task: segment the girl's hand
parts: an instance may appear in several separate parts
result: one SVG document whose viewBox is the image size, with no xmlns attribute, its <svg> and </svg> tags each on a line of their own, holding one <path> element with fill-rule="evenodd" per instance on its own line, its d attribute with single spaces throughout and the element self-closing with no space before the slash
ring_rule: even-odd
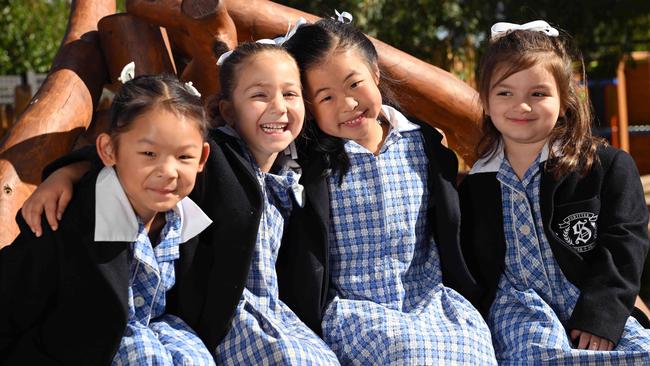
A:
<svg viewBox="0 0 650 366">
<path fill-rule="evenodd" d="M 577 343 L 576 349 L 581 349 L 599 351 L 610 351 L 614 348 L 614 344 L 610 341 L 604 338 L 602 338 L 584 331 L 573 329 L 570 333 L 570 337 L 574 344 L 575 345 Z"/>
<path fill-rule="evenodd" d="M 44 210 L 46 218 L 52 230 L 56 231 L 58 227 L 58 222 L 61 218 L 64 211 L 72 197 L 73 188 L 73 184 L 77 182 L 89 168 L 89 163 L 81 162 L 66 166 L 61 168 L 53 172 L 46 180 L 42 182 L 22 206 L 21 213 L 26 222 L 34 234 L 38 237 L 42 236 L 41 217 Z"/>
</svg>

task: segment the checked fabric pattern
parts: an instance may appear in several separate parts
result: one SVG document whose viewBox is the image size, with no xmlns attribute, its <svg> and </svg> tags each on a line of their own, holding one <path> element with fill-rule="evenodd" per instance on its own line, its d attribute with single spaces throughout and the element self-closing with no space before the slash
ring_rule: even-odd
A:
<svg viewBox="0 0 650 366">
<path fill-rule="evenodd" d="M 504 230 L 506 241 L 505 271 L 501 276 L 495 300 L 490 310 L 488 322 L 492 331 L 496 354 L 500 364 L 507 365 L 537 364 L 554 365 L 640 365 L 650 363 L 650 334 L 632 316 L 627 321 L 621 341 L 613 352 L 578 350 L 573 348 L 564 326 L 568 320 L 580 294 L 579 290 L 565 278 L 554 257 L 543 230 L 539 198 L 541 176 L 539 156 L 526 172 L 522 180 L 517 177 L 507 159 L 503 159 L 497 177 L 501 184 Z"/>
<path fill-rule="evenodd" d="M 331 203 L 330 252 L 331 279 L 334 290 L 322 322 L 324 337 L 344 365 L 494 365 L 496 362 L 488 328 L 477 311 L 458 293 L 443 286 L 437 248 L 427 224 L 427 214 L 429 210 L 429 192 L 427 188 L 428 162 L 422 134 L 419 130 L 401 131 L 391 129 L 377 157 L 353 141 L 347 141 L 345 147 L 351 161 L 351 169 L 344 177 L 340 187 L 338 175 L 329 177 Z"/>
<path fill-rule="evenodd" d="M 252 261 L 245 289 L 232 321 L 232 327 L 216 350 L 217 364 L 235 365 L 339 365 L 336 356 L 322 340 L 297 317 L 279 298 L 277 278 L 275 267 L 285 225 L 285 219 L 290 213 L 292 206 L 291 188 L 298 179 L 291 171 L 283 170 L 276 176 L 269 173 L 263 173 L 249 155 L 249 160 L 256 171 L 257 178 L 262 190 L 264 206 Z"/>
<path fill-rule="evenodd" d="M 139 231 L 136 241 L 132 245 L 131 277 L 128 296 L 128 320 L 124 335 L 113 361 L 113 365 L 214 365 L 214 360 L 203 343 L 189 326 L 179 318 L 165 313 L 165 294 L 175 283 L 174 261 L 180 257 L 179 251 L 181 220 L 179 215 L 171 210 L 165 213 L 166 224 L 161 233 L 160 243 L 153 248 L 143 224 L 138 217 Z"/>
</svg>

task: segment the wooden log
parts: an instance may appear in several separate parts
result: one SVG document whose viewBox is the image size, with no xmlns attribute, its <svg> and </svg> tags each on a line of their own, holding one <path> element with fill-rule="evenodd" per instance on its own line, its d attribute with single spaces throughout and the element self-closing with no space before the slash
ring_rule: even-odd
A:
<svg viewBox="0 0 650 366">
<path fill-rule="evenodd" d="M 141 18 L 150 23 L 167 28 L 175 44 L 181 44 L 180 48 L 186 52 L 191 60 L 184 68 L 181 75 L 181 79 L 193 82 L 204 97 L 212 95 L 219 91 L 216 61 L 220 54 L 235 47 L 237 43 L 237 32 L 233 21 L 230 17 L 224 2 L 220 1 L 157 0 L 127 0 L 126 6 L 129 13 Z"/>
<path fill-rule="evenodd" d="M 135 76 L 141 75 L 166 73 L 175 74 L 174 66 L 159 26 L 153 25 L 131 14 L 125 13 L 120 13 L 104 17 L 98 22 L 98 29 L 102 51 L 105 56 L 105 61 L 109 75 L 109 79 L 112 84 L 120 83 L 118 79 L 124 66 L 131 62 L 135 62 Z"/>
<path fill-rule="evenodd" d="M 14 220 L 16 213 L 40 180 L 42 168 L 48 163 L 69 151 L 77 137 L 90 124 L 94 107 L 100 97 L 103 86 L 108 79 L 97 34 L 97 22 L 102 17 L 115 12 L 115 0 L 73 0 L 67 30 L 48 77 L 32 100 L 29 106 L 9 132 L 0 145 L 0 228 L 0 247 L 11 243 L 18 233 L 18 228 Z"/>
<path fill-rule="evenodd" d="M 470 164 L 475 160 L 474 151 L 479 135 L 478 123 L 481 116 L 481 110 L 477 92 L 472 88 L 450 73 L 420 60 L 380 41 L 370 37 L 378 50 L 381 68 L 388 73 L 391 78 L 400 81 L 397 97 L 404 110 L 415 117 L 443 130 L 446 134 L 451 146 Z M 311 22 L 318 20 L 316 16 L 269 1 L 257 0 L 227 0 L 228 10 L 235 23 L 240 41 L 274 37 L 286 33 L 288 24 L 293 24 L 301 16 Z"/>
</svg>

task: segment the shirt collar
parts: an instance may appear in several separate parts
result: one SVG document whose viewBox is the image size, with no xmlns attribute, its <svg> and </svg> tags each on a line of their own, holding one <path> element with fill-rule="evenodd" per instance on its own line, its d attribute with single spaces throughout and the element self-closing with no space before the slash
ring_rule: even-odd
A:
<svg viewBox="0 0 650 366">
<path fill-rule="evenodd" d="M 388 121 L 392 128 L 399 132 L 406 132 L 411 131 L 418 130 L 421 128 L 416 124 L 411 122 L 400 112 L 396 109 L 392 107 L 386 105 L 382 105 L 381 111 Z"/>
<path fill-rule="evenodd" d="M 134 242 L 138 235 L 138 221 L 131 205 L 113 168 L 104 166 L 97 177 L 95 197 L 95 223 L 94 240 L 108 242 Z M 181 243 L 185 242 L 197 235 L 210 225 L 212 221 L 190 198 L 185 197 L 172 208 L 180 217 L 181 225 Z"/>
<path fill-rule="evenodd" d="M 504 145 L 502 140 L 499 140 L 495 153 L 487 157 L 484 157 L 478 160 L 473 166 L 469 173 L 470 174 L 496 172 L 498 172 L 504 159 Z M 548 142 L 542 147 L 539 156 L 539 163 L 545 162 L 548 158 L 549 154 L 549 147 Z M 559 149 L 555 151 L 559 153 Z"/>
</svg>

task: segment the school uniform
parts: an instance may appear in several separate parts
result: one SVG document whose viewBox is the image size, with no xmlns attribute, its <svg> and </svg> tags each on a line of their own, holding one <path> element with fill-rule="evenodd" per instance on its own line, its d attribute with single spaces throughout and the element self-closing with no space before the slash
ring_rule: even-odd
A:
<svg viewBox="0 0 650 366">
<path fill-rule="evenodd" d="M 34 237 L 19 213 L 16 218 L 22 232 L 13 243 L 0 251 L 0 360 L 3 365 L 23 364 L 54 365 L 99 365 L 135 363 L 162 364 L 214 365 L 212 357 L 198 335 L 182 320 L 183 314 L 166 311 L 166 305 L 187 300 L 180 295 L 173 300 L 166 297 L 185 267 L 193 265 L 193 253 L 198 242 L 197 235 L 212 223 L 190 199 L 184 198 L 171 210 L 165 213 L 166 223 L 161 232 L 158 245 L 152 245 L 142 224 L 133 211 L 112 167 L 105 167 L 86 176 L 76 187 L 74 196 L 55 233 L 43 222 L 44 232 L 41 238 Z"/>
<path fill-rule="evenodd" d="M 330 297 L 322 322 L 324 340 L 331 346 L 343 364 L 373 365 L 378 364 L 496 364 L 489 331 L 477 310 L 461 295 L 444 284 L 447 280 L 470 289 L 473 284 L 461 257 L 458 239 L 459 213 L 454 185 L 456 168 L 455 155 L 440 145 L 441 136 L 432 128 L 411 123 L 398 110 L 385 106 L 381 109 L 390 123 L 390 130 L 377 156 L 352 140 L 346 141 L 344 146 L 352 167 L 343 177 L 333 173 L 327 178 L 330 197 L 329 249 Z"/>
<path fill-rule="evenodd" d="M 461 185 L 463 250 L 474 275 L 484 291 L 477 304 L 491 327 L 497 357 L 503 364 L 546 361 L 556 364 L 590 364 L 608 362 L 619 364 L 636 364 L 650 362 L 650 333 L 630 316 L 639 285 L 643 264 L 649 245 L 647 231 L 648 214 L 637 170 L 631 157 L 622 151 L 601 145 L 597 151 L 598 159 L 585 177 L 573 172 L 556 180 L 544 169 L 548 156 L 548 146 L 543 149 L 521 180 L 515 175 L 500 146 L 494 156 L 478 160 Z M 583 330 L 612 341 L 617 347 L 611 352 L 597 352 L 574 349 L 567 335 L 571 329 Z"/>
<path fill-rule="evenodd" d="M 230 330 L 252 270 L 252 264 L 258 254 L 258 231 L 265 213 L 267 194 L 262 191 L 256 170 L 237 135 L 219 128 L 210 132 L 210 153 L 203 172 L 198 175 L 194 189 L 189 196 L 214 222 L 199 235 L 195 265 L 186 269 L 177 294 L 194 298 L 178 304 L 178 311 L 183 311 L 184 319 L 201 337 L 211 351 L 215 351 Z M 319 332 L 328 281 L 326 232 L 317 229 L 327 220 L 328 210 L 318 203 L 328 201 L 319 197 L 327 197 L 326 183 L 322 181 L 305 185 L 303 205 L 293 205 L 282 237 L 282 243 L 278 251 L 275 266 L 278 284 L 279 298 L 286 305 L 315 332 Z M 98 164 L 94 148 L 90 147 L 72 153 L 48 166 L 44 173 L 44 178 L 59 167 L 81 160 L 92 160 L 94 165 Z M 183 294 L 185 288 L 198 290 Z M 270 263 L 265 263 L 267 270 Z"/>
<path fill-rule="evenodd" d="M 339 365 L 336 356 L 329 348 L 279 297 L 278 282 L 276 272 L 276 262 L 286 227 L 293 208 L 304 204 L 304 188 L 298 183 L 300 176 L 299 166 L 291 159 L 281 154 L 277 158 L 270 172 L 262 172 L 244 143 L 240 141 L 241 149 L 255 173 L 255 177 L 261 189 L 264 202 L 260 224 L 246 285 L 232 321 L 232 327 L 216 349 L 215 356 L 217 363 L 227 365 L 255 364 L 312 365 Z M 222 127 L 222 131 L 238 139 L 237 133 L 229 127 Z"/>
</svg>

